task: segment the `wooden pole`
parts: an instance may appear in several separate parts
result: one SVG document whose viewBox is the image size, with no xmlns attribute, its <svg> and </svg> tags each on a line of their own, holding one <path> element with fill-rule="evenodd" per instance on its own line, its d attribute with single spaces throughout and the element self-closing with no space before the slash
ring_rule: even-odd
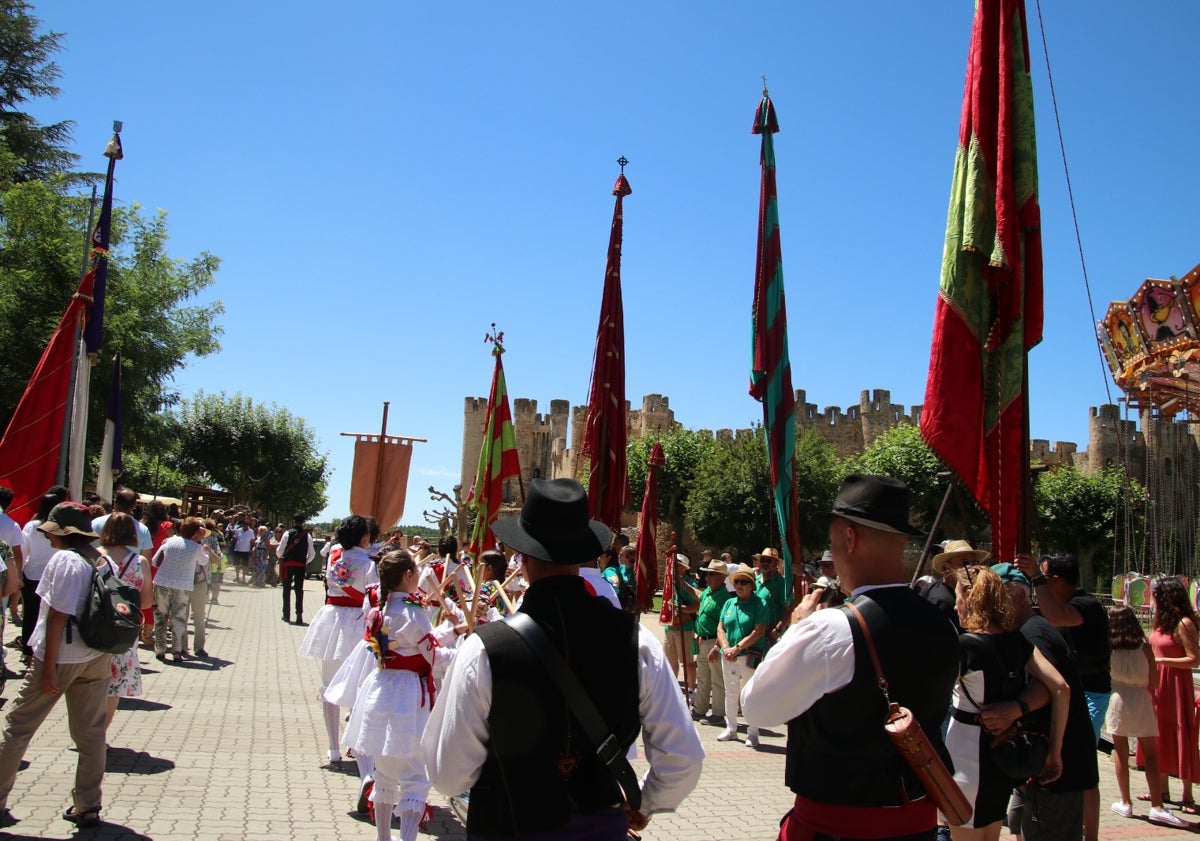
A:
<svg viewBox="0 0 1200 841">
<path fill-rule="evenodd" d="M 954 490 L 954 480 L 952 475 L 948 473 L 939 473 L 939 478 L 946 477 L 948 482 L 947 489 L 929 532 L 921 557 L 915 570 L 910 586 L 915 590 L 917 581 L 923 573 L 925 565 L 931 552 L 933 541 L 939 527 L 945 511 Z"/>
<path fill-rule="evenodd" d="M 378 445 L 375 483 L 372 500 L 372 517 L 379 513 L 380 497 L 382 489 L 383 470 L 386 442 L 388 414 L 390 405 L 389 401 L 384 401 L 381 428 Z M 380 523 L 380 528 L 389 527 L 395 524 L 386 524 Z"/>
</svg>

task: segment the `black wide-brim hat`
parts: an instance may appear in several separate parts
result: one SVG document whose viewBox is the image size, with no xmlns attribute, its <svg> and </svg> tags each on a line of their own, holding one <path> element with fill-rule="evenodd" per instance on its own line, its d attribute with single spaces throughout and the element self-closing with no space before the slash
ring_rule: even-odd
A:
<svg viewBox="0 0 1200 841">
<path fill-rule="evenodd" d="M 579 564 L 595 560 L 611 544 L 612 534 L 607 526 L 589 518 L 587 494 L 581 484 L 572 479 L 534 480 L 530 482 L 528 495 L 519 516 L 496 521 L 492 527 L 493 534 L 505 544 L 521 554 L 555 564 Z"/>
<path fill-rule="evenodd" d="M 857 523 L 886 532 L 923 537 L 924 533 L 908 522 L 910 504 L 908 487 L 902 482 L 891 477 L 850 474 L 844 481 L 834 502 L 832 514 Z"/>
</svg>

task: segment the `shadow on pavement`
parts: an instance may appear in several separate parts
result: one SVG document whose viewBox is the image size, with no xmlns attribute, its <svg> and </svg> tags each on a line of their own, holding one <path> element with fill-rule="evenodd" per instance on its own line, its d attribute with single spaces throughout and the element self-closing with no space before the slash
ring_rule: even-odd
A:
<svg viewBox="0 0 1200 841">
<path fill-rule="evenodd" d="M 443 806 L 430 804 L 433 813 L 423 833 L 434 838 L 449 836 L 460 838 L 464 837 L 464 828 L 450 809 Z"/>
<path fill-rule="evenodd" d="M 152 756 L 147 753 L 126 748 L 110 747 L 107 751 L 105 773 L 137 774 L 141 775 L 160 774 L 175 768 L 175 764 L 172 760 Z"/>
<path fill-rule="evenodd" d="M 95 841 L 154 841 L 149 837 L 122 825 L 103 821 L 99 827 L 84 829 L 79 830 L 79 835 Z M 72 830 L 51 836 L 33 835 L 26 835 L 18 832 L 0 831 L 0 839 L 15 841 L 36 841 L 55 838 L 69 839 L 75 837 Z"/>
<path fill-rule="evenodd" d="M 344 775 L 357 777 L 359 774 L 357 764 L 354 759 L 344 759 L 339 762 L 328 761 L 321 766 L 322 770 L 330 771 L 336 773 L 340 773 Z"/>
<path fill-rule="evenodd" d="M 142 698 L 133 698 L 123 697 L 118 700 L 118 710 L 143 711 L 163 711 L 172 709 L 172 705 L 161 702 L 153 701 Z"/>
</svg>

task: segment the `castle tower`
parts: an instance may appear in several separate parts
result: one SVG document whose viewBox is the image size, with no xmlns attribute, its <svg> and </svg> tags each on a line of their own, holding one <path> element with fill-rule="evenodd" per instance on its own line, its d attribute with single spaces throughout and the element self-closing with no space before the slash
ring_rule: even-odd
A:
<svg viewBox="0 0 1200 841">
<path fill-rule="evenodd" d="M 465 402 L 463 436 L 462 465 L 460 481 L 462 486 L 462 496 L 464 500 L 470 490 L 475 477 L 483 439 L 483 430 L 486 419 L 487 399 L 479 397 L 466 397 Z"/>
</svg>

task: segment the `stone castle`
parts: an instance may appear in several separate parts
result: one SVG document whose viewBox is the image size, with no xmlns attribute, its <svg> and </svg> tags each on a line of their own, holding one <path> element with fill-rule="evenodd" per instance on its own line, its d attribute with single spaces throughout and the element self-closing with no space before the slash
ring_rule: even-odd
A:
<svg viewBox="0 0 1200 841">
<path fill-rule="evenodd" d="M 1073 465 L 1085 473 L 1099 472 L 1105 467 L 1127 462 L 1133 477 L 1148 486 L 1178 477 L 1194 477 L 1200 461 L 1200 428 L 1183 421 L 1159 421 L 1144 414 L 1138 421 L 1122 419 L 1117 405 L 1108 404 L 1090 408 L 1087 449 L 1081 452 L 1075 443 L 1031 439 L 1031 457 L 1049 466 Z M 535 477 L 554 478 L 575 476 L 578 463 L 577 451 L 586 419 L 587 405 L 571 406 L 566 399 L 550 400 L 550 414 L 540 414 L 535 399 L 515 398 L 512 405 L 513 421 L 524 483 Z M 806 391 L 796 390 L 796 417 L 798 428 L 813 431 L 833 445 L 840 457 L 861 453 L 879 436 L 899 424 L 919 425 L 922 407 L 914 404 L 908 412 L 902 404 L 892 404 L 888 389 L 862 390 L 858 405 L 845 408 L 830 406 L 820 410 L 816 404 L 806 402 Z M 475 476 L 487 405 L 487 398 L 467 397 L 465 403 L 461 478 L 464 498 Z M 644 396 L 639 410 L 626 403 L 628 436 L 631 441 L 651 431 L 678 427 L 667 396 L 652 394 Z M 517 482 L 510 482 L 505 495 L 507 501 L 517 500 Z M 717 437 L 732 436 L 743 431 L 717 430 Z M 1156 476 L 1147 476 L 1147 463 L 1156 466 Z"/>
</svg>

